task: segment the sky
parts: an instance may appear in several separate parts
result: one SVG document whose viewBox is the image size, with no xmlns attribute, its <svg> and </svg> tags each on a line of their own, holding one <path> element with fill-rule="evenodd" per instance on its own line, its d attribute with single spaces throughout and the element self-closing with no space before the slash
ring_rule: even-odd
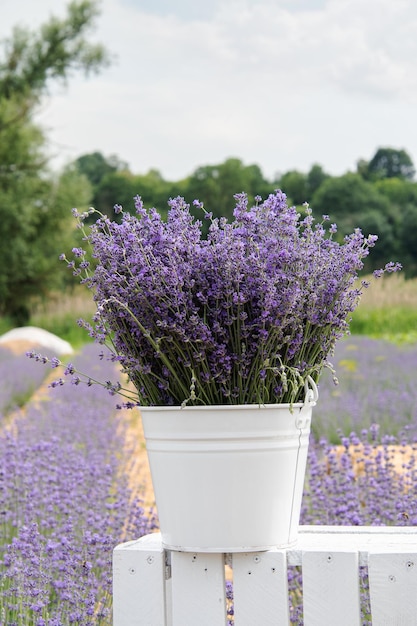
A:
<svg viewBox="0 0 417 626">
<path fill-rule="evenodd" d="M 199 166 L 220 163 L 231 156 L 241 159 L 245 165 L 257 164 L 269 180 L 293 168 L 305 173 L 317 162 L 333 177 L 355 170 L 358 159 L 370 160 L 380 146 L 406 150 L 417 165 L 417 3 L 413 0 L 163 0 L 101 0 L 101 13 L 88 39 L 105 44 L 114 59 L 110 67 L 90 78 L 74 74 L 66 87 L 54 85 L 38 113 L 36 120 L 46 128 L 52 165 L 56 170 L 83 154 L 99 151 L 105 156 L 115 155 L 128 163 L 132 173 L 143 174 L 156 168 L 166 180 L 177 181 L 191 174 Z M 65 16 L 66 0 L 0 0 L 0 39 L 10 36 L 14 25 L 35 29 L 52 15 Z"/>
</svg>

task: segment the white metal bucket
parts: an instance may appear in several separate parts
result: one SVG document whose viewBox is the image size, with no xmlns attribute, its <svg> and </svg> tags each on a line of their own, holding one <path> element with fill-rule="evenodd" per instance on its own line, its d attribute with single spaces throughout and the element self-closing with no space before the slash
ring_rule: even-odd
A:
<svg viewBox="0 0 417 626">
<path fill-rule="evenodd" d="M 267 550 L 274 546 L 287 547 L 296 543 L 307 457 L 312 409 L 318 399 L 317 388 L 311 379 L 304 403 L 289 404 L 185 407 L 145 407 L 141 409 L 145 437 L 163 544 L 167 549 L 197 552 L 241 552 Z"/>
</svg>

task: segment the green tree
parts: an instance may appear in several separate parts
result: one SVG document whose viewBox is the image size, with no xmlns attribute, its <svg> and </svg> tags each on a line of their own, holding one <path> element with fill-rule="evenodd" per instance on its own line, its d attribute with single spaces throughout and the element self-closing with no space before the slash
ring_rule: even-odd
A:
<svg viewBox="0 0 417 626">
<path fill-rule="evenodd" d="M 397 225 L 391 218 L 389 214 L 385 214 L 379 211 L 373 209 L 365 212 L 359 219 L 359 225 L 365 235 L 374 234 L 378 234 L 378 241 L 370 256 L 365 261 L 365 271 L 371 271 L 376 268 L 383 267 L 387 261 L 391 260 L 400 261 L 399 255 L 400 247 L 398 238 Z"/>
<path fill-rule="evenodd" d="M 417 276 L 417 250 L 416 243 L 417 221 L 417 205 L 409 205 L 404 209 L 403 218 L 399 234 L 401 257 L 398 259 L 403 265 L 406 277 Z"/>
<path fill-rule="evenodd" d="M 315 215 L 328 215 L 344 227 L 343 233 L 349 232 L 358 225 L 358 218 L 366 211 L 374 210 L 384 213 L 389 213 L 390 203 L 375 187 L 372 183 L 365 181 L 359 174 L 348 173 L 339 177 L 331 177 L 325 180 L 312 197 L 311 206 Z"/>
<path fill-rule="evenodd" d="M 115 219 L 114 207 L 115 203 L 124 205 L 129 197 L 129 205 L 132 200 L 131 180 L 132 176 L 127 163 L 121 160 L 115 154 L 105 158 L 100 152 L 95 152 L 88 154 L 82 155 L 75 160 L 73 164 L 77 171 L 85 176 L 89 181 L 92 187 L 91 205 L 103 213 L 107 214 L 111 219 Z"/>
<path fill-rule="evenodd" d="M 317 164 L 313 164 L 310 170 L 307 175 L 307 180 L 308 200 L 312 198 L 313 195 L 319 188 L 330 176 L 323 169 L 321 165 Z"/>
<path fill-rule="evenodd" d="M 338 226 L 338 237 L 341 238 L 358 227 L 362 229 L 365 234 L 376 234 L 379 238 L 376 249 L 372 254 L 366 269 L 370 270 L 380 266 L 381 260 L 385 262 L 392 257 L 397 261 L 398 243 L 398 231 L 400 216 L 398 209 L 387 197 L 380 193 L 374 184 L 363 179 L 359 174 L 348 173 L 339 177 L 331 177 L 324 181 L 313 196 L 311 204 L 315 216 L 329 215 L 331 220 L 336 222 Z"/>
<path fill-rule="evenodd" d="M 296 170 L 291 170 L 282 175 L 279 181 L 279 186 L 283 192 L 287 195 L 289 202 L 296 205 L 301 205 L 309 200 L 308 178 L 307 175 Z"/>
<path fill-rule="evenodd" d="M 96 189 L 93 200 L 93 204 L 96 209 L 114 219 L 115 215 L 114 210 L 114 206 L 118 204 L 122 205 L 125 210 L 132 212 L 134 211 L 133 199 L 137 192 L 134 180 L 134 176 L 128 171 L 120 172 L 113 171 L 104 175 Z"/>
<path fill-rule="evenodd" d="M 92 153 L 83 155 L 77 158 L 74 163 L 80 173 L 84 174 L 88 179 L 95 190 L 102 180 L 105 175 L 110 173 L 124 171 L 130 171 L 127 163 L 120 160 L 116 155 L 112 155 L 109 157 L 105 157 L 99 152 L 97 151 Z"/>
<path fill-rule="evenodd" d="M 234 195 L 245 191 L 248 195 L 251 203 L 257 195 L 265 197 L 273 190 L 273 186 L 265 180 L 258 165 L 254 164 L 245 166 L 240 159 L 230 158 L 219 165 L 208 165 L 197 168 L 185 184 L 185 192 L 186 198 L 190 203 L 195 199 L 202 201 L 207 211 L 213 214 L 213 217 L 232 217 L 235 204 Z M 201 210 L 196 210 L 195 214 L 200 220 L 202 216 Z"/>
<path fill-rule="evenodd" d="M 109 61 L 103 47 L 89 43 L 87 36 L 97 14 L 96 2 L 86 0 L 68 4 L 67 15 L 62 19 L 52 18 L 36 32 L 16 28 L 10 39 L 6 40 L 0 59 L 0 294 L 0 314 L 9 314 L 17 325 L 28 321 L 31 296 L 40 296 L 57 284 L 59 272 L 56 255 L 73 229 L 68 227 L 71 220 L 70 207 L 88 201 L 91 189 L 85 177 L 72 170 L 67 170 L 58 178 L 49 172 L 45 146 L 45 137 L 42 129 L 33 123 L 33 117 L 51 82 L 58 80 L 65 82 L 76 71 L 90 72 L 97 71 Z"/>
<path fill-rule="evenodd" d="M 168 207 L 168 198 L 185 194 L 186 184 L 181 181 L 174 183 L 165 181 L 158 170 L 152 169 L 145 175 L 134 175 L 129 170 L 111 172 L 104 175 L 96 189 L 93 200 L 93 206 L 113 219 L 118 219 L 114 212 L 114 204 L 120 204 L 126 212 L 134 212 L 134 197 L 139 195 L 146 207 L 155 207 L 162 215 L 166 215 Z"/>
<path fill-rule="evenodd" d="M 380 147 L 365 168 L 362 160 L 358 164 L 371 180 L 375 180 L 387 178 L 398 178 L 408 180 L 412 180 L 415 173 L 414 165 L 408 153 L 403 149 L 398 150 L 393 148 L 385 147 Z"/>
<path fill-rule="evenodd" d="M 150 169 L 146 175 L 138 175 L 134 177 L 135 194 L 140 195 L 146 207 L 155 207 L 163 216 L 167 216 L 168 206 L 168 199 L 171 198 L 185 195 L 186 184 L 184 181 L 172 182 L 164 180 L 160 172 L 155 169 Z"/>
<path fill-rule="evenodd" d="M 376 181 L 374 185 L 378 192 L 387 197 L 392 204 L 398 207 L 404 207 L 409 203 L 417 205 L 417 183 L 407 180 L 393 177 L 391 178 L 386 178 Z"/>
<path fill-rule="evenodd" d="M 320 186 L 330 177 L 323 169 L 321 165 L 314 163 L 307 174 L 296 170 L 291 170 L 277 176 L 274 187 L 279 187 L 287 196 L 289 202 L 299 206 L 306 202 L 310 203 L 311 199 Z"/>
<path fill-rule="evenodd" d="M 406 277 L 415 276 L 417 273 L 417 257 L 415 232 L 417 211 L 417 183 L 405 179 L 395 178 L 384 178 L 375 182 L 374 185 L 378 192 L 388 199 L 390 205 L 388 218 L 390 223 L 395 240 L 393 249 L 387 244 L 389 250 L 395 250 L 391 257 L 402 263 Z M 385 238 L 381 235 L 381 242 L 385 243 Z"/>
</svg>

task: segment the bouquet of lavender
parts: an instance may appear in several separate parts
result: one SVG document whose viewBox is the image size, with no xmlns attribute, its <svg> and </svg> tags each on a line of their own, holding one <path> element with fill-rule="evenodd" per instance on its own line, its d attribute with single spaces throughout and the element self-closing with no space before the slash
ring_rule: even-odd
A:
<svg viewBox="0 0 417 626">
<path fill-rule="evenodd" d="M 192 217 L 183 198 L 170 199 L 167 221 L 154 209 L 146 210 L 139 197 L 135 197 L 136 215 L 124 213 L 119 205 L 114 208 L 123 215 L 119 224 L 100 214 L 94 226 L 87 227 L 84 219 L 92 213 L 74 213 L 92 249 L 97 264 L 91 269 L 83 249 L 74 249 L 75 260 L 67 263 L 94 293 L 97 309 L 93 325 L 85 324 L 96 341 L 110 346 L 113 356 L 135 388 L 135 402 L 144 405 L 198 405 L 293 403 L 303 400 L 305 379 L 310 376 L 317 382 L 338 339 L 348 332 L 349 317 L 359 301 L 365 281 L 358 287 L 357 276 L 377 236 L 365 237 L 359 229 L 340 242 L 335 239 L 336 225 L 325 226 L 328 216 L 316 224 L 307 204 L 303 216 L 287 204 L 285 194 L 278 190 L 264 201 L 257 197 L 255 206 L 249 207 L 246 194 L 237 194 L 233 221 L 212 218 L 198 201 L 193 202 L 211 222 L 207 238 L 201 236 L 201 223 Z M 76 384 L 82 380 L 72 366 L 67 366 L 66 372 Z M 388 263 L 378 274 L 399 269 L 398 264 Z M 121 386 L 107 383 L 110 392 L 127 393 Z"/>
</svg>

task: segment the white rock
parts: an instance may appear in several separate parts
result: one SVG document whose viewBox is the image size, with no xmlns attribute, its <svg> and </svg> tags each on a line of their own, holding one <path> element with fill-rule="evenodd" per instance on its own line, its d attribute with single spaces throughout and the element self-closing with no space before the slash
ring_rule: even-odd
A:
<svg viewBox="0 0 417 626">
<path fill-rule="evenodd" d="M 73 353 L 73 349 L 70 344 L 52 333 L 37 327 L 27 326 L 13 329 L 0 336 L 0 344 L 15 341 L 26 341 L 36 345 L 46 347 L 57 354 L 69 354 Z"/>
</svg>

